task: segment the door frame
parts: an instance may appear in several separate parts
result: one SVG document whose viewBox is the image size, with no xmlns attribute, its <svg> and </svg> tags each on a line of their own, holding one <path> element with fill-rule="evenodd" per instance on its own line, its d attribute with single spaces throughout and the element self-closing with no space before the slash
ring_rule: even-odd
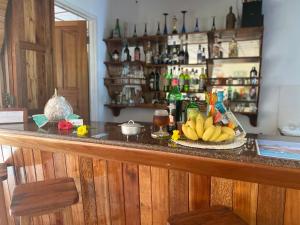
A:
<svg viewBox="0 0 300 225">
<path fill-rule="evenodd" d="M 98 63 L 97 56 L 98 52 L 97 42 L 98 44 L 97 29 L 97 16 L 93 15 L 92 14 L 73 4 L 66 0 L 54 0 L 54 4 L 67 10 L 70 12 L 74 13 L 87 20 L 88 25 L 89 41 L 88 51 L 89 77 L 89 97 L 90 119 L 92 121 L 99 121 L 99 110 L 98 85 L 99 80 L 98 78 Z"/>
</svg>

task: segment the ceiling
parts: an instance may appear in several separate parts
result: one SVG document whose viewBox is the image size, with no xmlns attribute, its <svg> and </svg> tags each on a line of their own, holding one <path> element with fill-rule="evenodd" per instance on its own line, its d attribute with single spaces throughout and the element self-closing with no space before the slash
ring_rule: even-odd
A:
<svg viewBox="0 0 300 225">
<path fill-rule="evenodd" d="M 55 11 L 55 21 L 70 21 L 87 20 L 83 18 L 62 8 L 58 6 L 55 6 L 54 13 Z"/>
</svg>

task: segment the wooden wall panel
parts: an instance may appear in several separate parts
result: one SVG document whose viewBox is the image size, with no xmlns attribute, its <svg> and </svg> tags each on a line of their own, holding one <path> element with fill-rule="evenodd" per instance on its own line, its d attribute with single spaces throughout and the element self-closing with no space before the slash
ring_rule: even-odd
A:
<svg viewBox="0 0 300 225">
<path fill-rule="evenodd" d="M 152 225 L 153 221 L 152 215 L 152 189 L 151 185 L 152 181 L 151 176 L 151 168 L 152 167 L 148 166 L 139 165 L 139 177 L 140 197 L 140 203 L 141 221 L 141 225 Z"/>
<path fill-rule="evenodd" d="M 189 210 L 191 211 L 196 210 L 210 206 L 210 198 L 211 182 L 211 178 L 207 176 L 193 174 L 189 172 Z"/>
<path fill-rule="evenodd" d="M 98 160 L 94 159 L 93 162 L 94 179 L 95 185 L 96 199 L 97 213 L 98 221 L 98 225 L 111 225 L 110 213 L 110 209 L 109 194 L 108 187 L 107 166 L 107 162 L 104 160 Z"/>
<path fill-rule="evenodd" d="M 212 177 L 211 180 L 211 204 L 212 206 L 217 205 L 221 205 L 226 206 L 232 208 L 233 187 L 233 181 L 228 179 Z"/>
<path fill-rule="evenodd" d="M 168 217 L 169 217 L 169 189 L 168 170 L 163 168 L 161 168 L 151 167 L 151 175 L 152 203 L 152 211 L 153 225 L 165 225 Z"/>
<path fill-rule="evenodd" d="M 108 162 L 108 179 L 109 183 L 110 203 L 110 207 L 111 221 L 112 225 L 124 225 L 126 224 L 125 219 L 125 207 L 123 179 L 122 174 L 123 174 L 122 169 L 122 163 L 120 162 Z"/>
<path fill-rule="evenodd" d="M 2 146 L 0 153 L 0 162 L 8 162 L 16 165 L 8 168 L 9 178 L 3 184 L 4 198 L 0 196 L 0 204 L 5 205 L 6 211 L 0 211 L 0 215 L 6 214 L 8 225 L 18 225 L 20 219 L 9 217 L 9 207 L 13 188 L 20 183 L 40 181 L 46 179 L 68 176 L 74 178 L 79 195 L 79 203 L 71 207 L 75 225 L 83 225 L 87 224 L 98 225 L 165 225 L 169 215 L 187 211 L 195 210 L 212 205 L 224 205 L 231 208 L 250 225 L 298 225 L 300 212 L 300 191 L 296 190 L 226 179 L 199 175 L 186 172 L 155 167 L 81 157 L 71 154 L 45 152 L 38 149 L 14 148 L 7 146 Z M 32 218 L 32 225 L 58 225 L 62 223 L 62 216 L 60 212 Z"/>
<path fill-rule="evenodd" d="M 139 187 L 139 179 L 138 166 L 135 164 L 129 164 L 125 163 L 127 164 L 123 164 L 123 168 L 124 190 L 125 212 L 126 224 L 129 225 L 127 224 L 134 225 L 140 225 L 141 222 L 140 217 L 140 208 Z"/>
<path fill-rule="evenodd" d="M 189 210 L 189 175 L 187 172 L 174 170 L 170 170 L 169 173 L 169 192 L 170 216 L 173 215 L 186 212 Z"/>
<path fill-rule="evenodd" d="M 288 189 L 286 189 L 286 199 L 285 206 L 284 221 L 284 225 L 295 225 L 300 224 L 300 190 Z"/>
<path fill-rule="evenodd" d="M 260 183 L 259 188 L 258 195 L 257 216 L 257 225 L 282 225 L 283 223 L 284 216 L 285 196 L 285 189 L 283 188 L 266 185 L 261 185 Z"/>
<path fill-rule="evenodd" d="M 257 202 L 258 192 L 258 184 L 251 183 L 239 181 L 234 181 L 233 184 L 233 208 L 234 212 L 240 216 L 247 224 L 251 225 L 255 225 L 256 223 Z"/>
</svg>

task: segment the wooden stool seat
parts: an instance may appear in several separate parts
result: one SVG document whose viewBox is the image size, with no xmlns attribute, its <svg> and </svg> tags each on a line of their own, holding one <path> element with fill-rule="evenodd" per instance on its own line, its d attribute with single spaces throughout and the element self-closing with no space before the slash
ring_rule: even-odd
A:
<svg viewBox="0 0 300 225">
<path fill-rule="evenodd" d="M 181 214 L 177 215 L 171 216 L 168 221 L 168 225 L 248 225 L 243 221 L 229 209 L 225 207 L 217 206 L 197 211 L 195 211 Z"/>
<path fill-rule="evenodd" d="M 7 179 L 7 168 L 6 164 L 0 164 L 0 181 L 3 181 Z"/>
<path fill-rule="evenodd" d="M 26 217 L 47 214 L 69 207 L 74 204 L 78 202 L 79 198 L 75 183 L 72 178 L 63 178 L 57 179 L 33 183 L 23 184 L 15 187 L 11 203 L 11 214 L 14 216 Z"/>
</svg>

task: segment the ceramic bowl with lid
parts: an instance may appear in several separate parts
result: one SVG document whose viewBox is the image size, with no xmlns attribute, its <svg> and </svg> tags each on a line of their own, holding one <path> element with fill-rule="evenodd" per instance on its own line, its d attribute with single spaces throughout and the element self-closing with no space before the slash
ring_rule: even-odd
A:
<svg viewBox="0 0 300 225">
<path fill-rule="evenodd" d="M 136 123 L 132 120 L 131 120 L 126 123 L 121 124 L 118 126 L 121 126 L 121 131 L 123 135 L 130 136 L 139 135 L 141 132 L 141 128 L 145 127 L 144 126 L 140 124 Z"/>
</svg>

